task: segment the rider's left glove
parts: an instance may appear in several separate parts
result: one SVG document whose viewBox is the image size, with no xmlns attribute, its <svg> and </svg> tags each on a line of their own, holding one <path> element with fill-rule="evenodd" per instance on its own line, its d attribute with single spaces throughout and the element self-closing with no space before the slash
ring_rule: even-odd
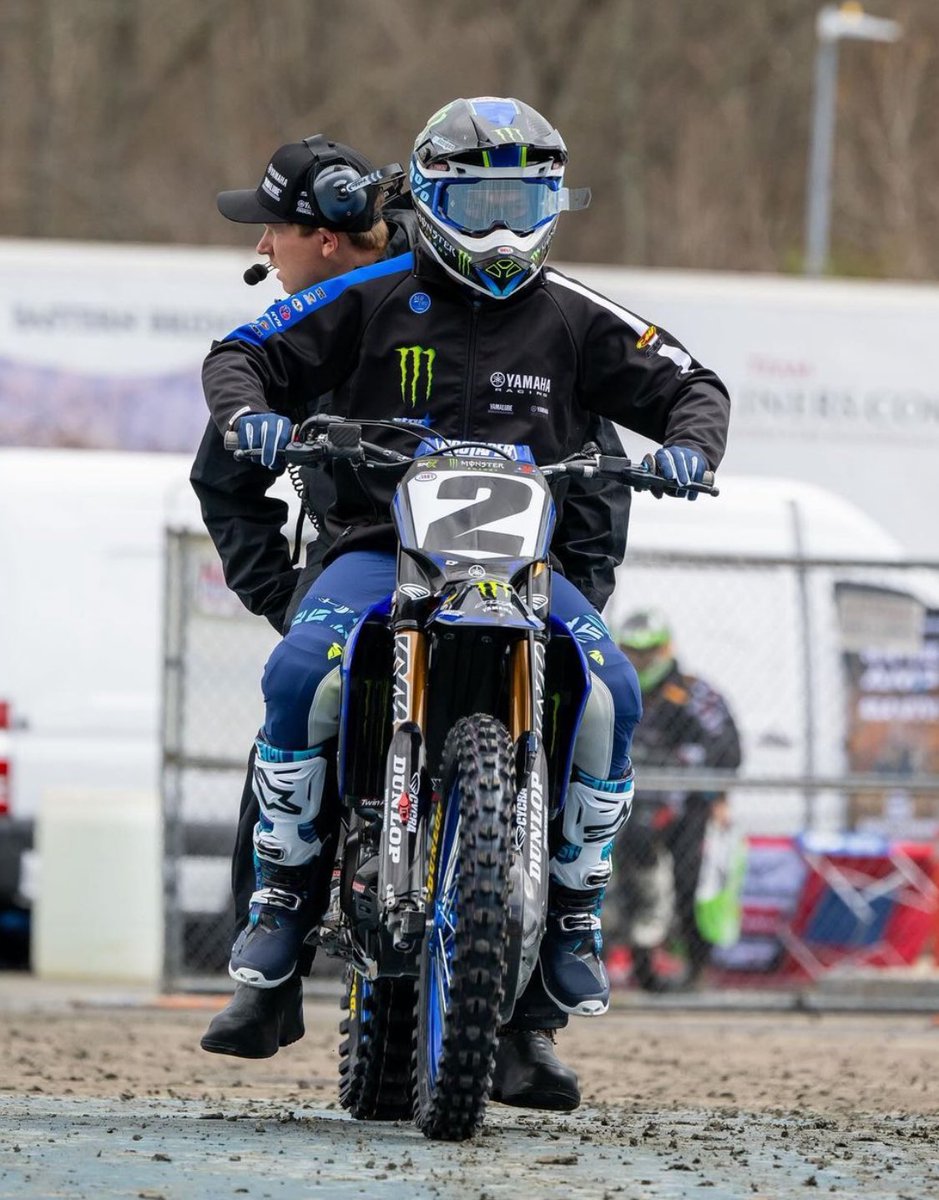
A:
<svg viewBox="0 0 939 1200">
<path fill-rule="evenodd" d="M 654 457 L 657 471 L 663 478 L 676 480 L 680 485 L 702 481 L 707 465 L 702 453 L 698 450 L 676 445 L 672 445 L 656 450 Z M 676 492 L 677 497 L 694 501 L 699 493 L 693 490 Z"/>
<path fill-rule="evenodd" d="M 292 423 L 287 417 L 274 413 L 243 415 L 237 422 L 238 445 L 240 450 L 260 450 L 260 464 L 268 469 L 275 470 L 284 466 L 283 450 L 291 439 Z"/>
</svg>

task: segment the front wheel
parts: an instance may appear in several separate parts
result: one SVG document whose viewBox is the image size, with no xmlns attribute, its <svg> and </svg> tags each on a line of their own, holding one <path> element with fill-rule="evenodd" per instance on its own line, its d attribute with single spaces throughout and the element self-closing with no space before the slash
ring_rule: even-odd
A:
<svg viewBox="0 0 939 1200">
<path fill-rule="evenodd" d="M 433 812 L 430 832 L 428 888 L 433 911 L 423 946 L 417 999 L 416 1080 L 415 1120 L 427 1137 L 459 1141 L 472 1136 L 480 1127 L 491 1083 L 505 976 L 505 945 L 514 790 L 514 754 L 511 740 L 503 723 L 485 715 L 461 718 L 450 732 L 442 755 L 441 796 Z"/>
</svg>

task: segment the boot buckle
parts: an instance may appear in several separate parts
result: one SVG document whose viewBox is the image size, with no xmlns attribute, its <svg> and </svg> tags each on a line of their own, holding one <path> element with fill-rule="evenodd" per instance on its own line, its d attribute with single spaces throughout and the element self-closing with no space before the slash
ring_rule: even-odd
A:
<svg viewBox="0 0 939 1200">
<path fill-rule="evenodd" d="M 296 912 L 300 909 L 302 902 L 302 896 L 276 887 L 270 886 L 254 892 L 251 897 L 251 904 L 259 904 L 269 907 L 274 907 Z"/>
<path fill-rule="evenodd" d="M 601 929 L 601 918 L 594 913 L 582 912 L 562 914 L 558 919 L 558 927 L 564 933 L 573 933 L 577 932 L 590 933 Z"/>
</svg>

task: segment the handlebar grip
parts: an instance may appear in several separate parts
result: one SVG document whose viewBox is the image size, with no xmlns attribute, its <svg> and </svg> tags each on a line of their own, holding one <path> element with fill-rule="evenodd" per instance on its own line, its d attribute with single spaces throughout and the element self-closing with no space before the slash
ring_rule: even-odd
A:
<svg viewBox="0 0 939 1200">
<path fill-rule="evenodd" d="M 239 447 L 239 434 L 234 430 L 227 430 L 222 437 L 225 451 L 236 451 Z"/>
<path fill-rule="evenodd" d="M 710 470 L 704 472 L 700 483 L 709 488 L 714 487 L 715 477 L 715 473 Z"/>
</svg>

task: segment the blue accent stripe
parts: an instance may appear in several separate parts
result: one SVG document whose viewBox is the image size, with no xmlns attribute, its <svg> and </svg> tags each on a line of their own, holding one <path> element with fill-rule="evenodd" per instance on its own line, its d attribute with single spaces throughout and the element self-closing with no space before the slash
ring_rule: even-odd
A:
<svg viewBox="0 0 939 1200">
<path fill-rule="evenodd" d="M 255 740 L 258 760 L 267 763 L 289 763 L 301 761 L 323 755 L 324 745 L 318 745 L 308 749 L 296 750 L 289 750 L 275 747 L 259 738 Z"/>
<path fill-rule="evenodd" d="M 632 791 L 634 784 L 634 779 L 631 766 L 623 777 L 612 779 L 600 780 L 587 773 L 575 766 L 572 772 L 572 780 L 579 782 L 595 790 L 611 794 L 624 795 Z"/>
<path fill-rule="evenodd" d="M 255 320 L 236 329 L 223 338 L 223 342 L 241 341 L 260 346 L 270 338 L 295 326 L 312 313 L 335 301 L 349 288 L 369 280 L 399 273 L 410 273 L 414 263 L 414 253 L 409 251 L 402 255 L 357 269 L 318 284 L 274 303 Z"/>
</svg>

